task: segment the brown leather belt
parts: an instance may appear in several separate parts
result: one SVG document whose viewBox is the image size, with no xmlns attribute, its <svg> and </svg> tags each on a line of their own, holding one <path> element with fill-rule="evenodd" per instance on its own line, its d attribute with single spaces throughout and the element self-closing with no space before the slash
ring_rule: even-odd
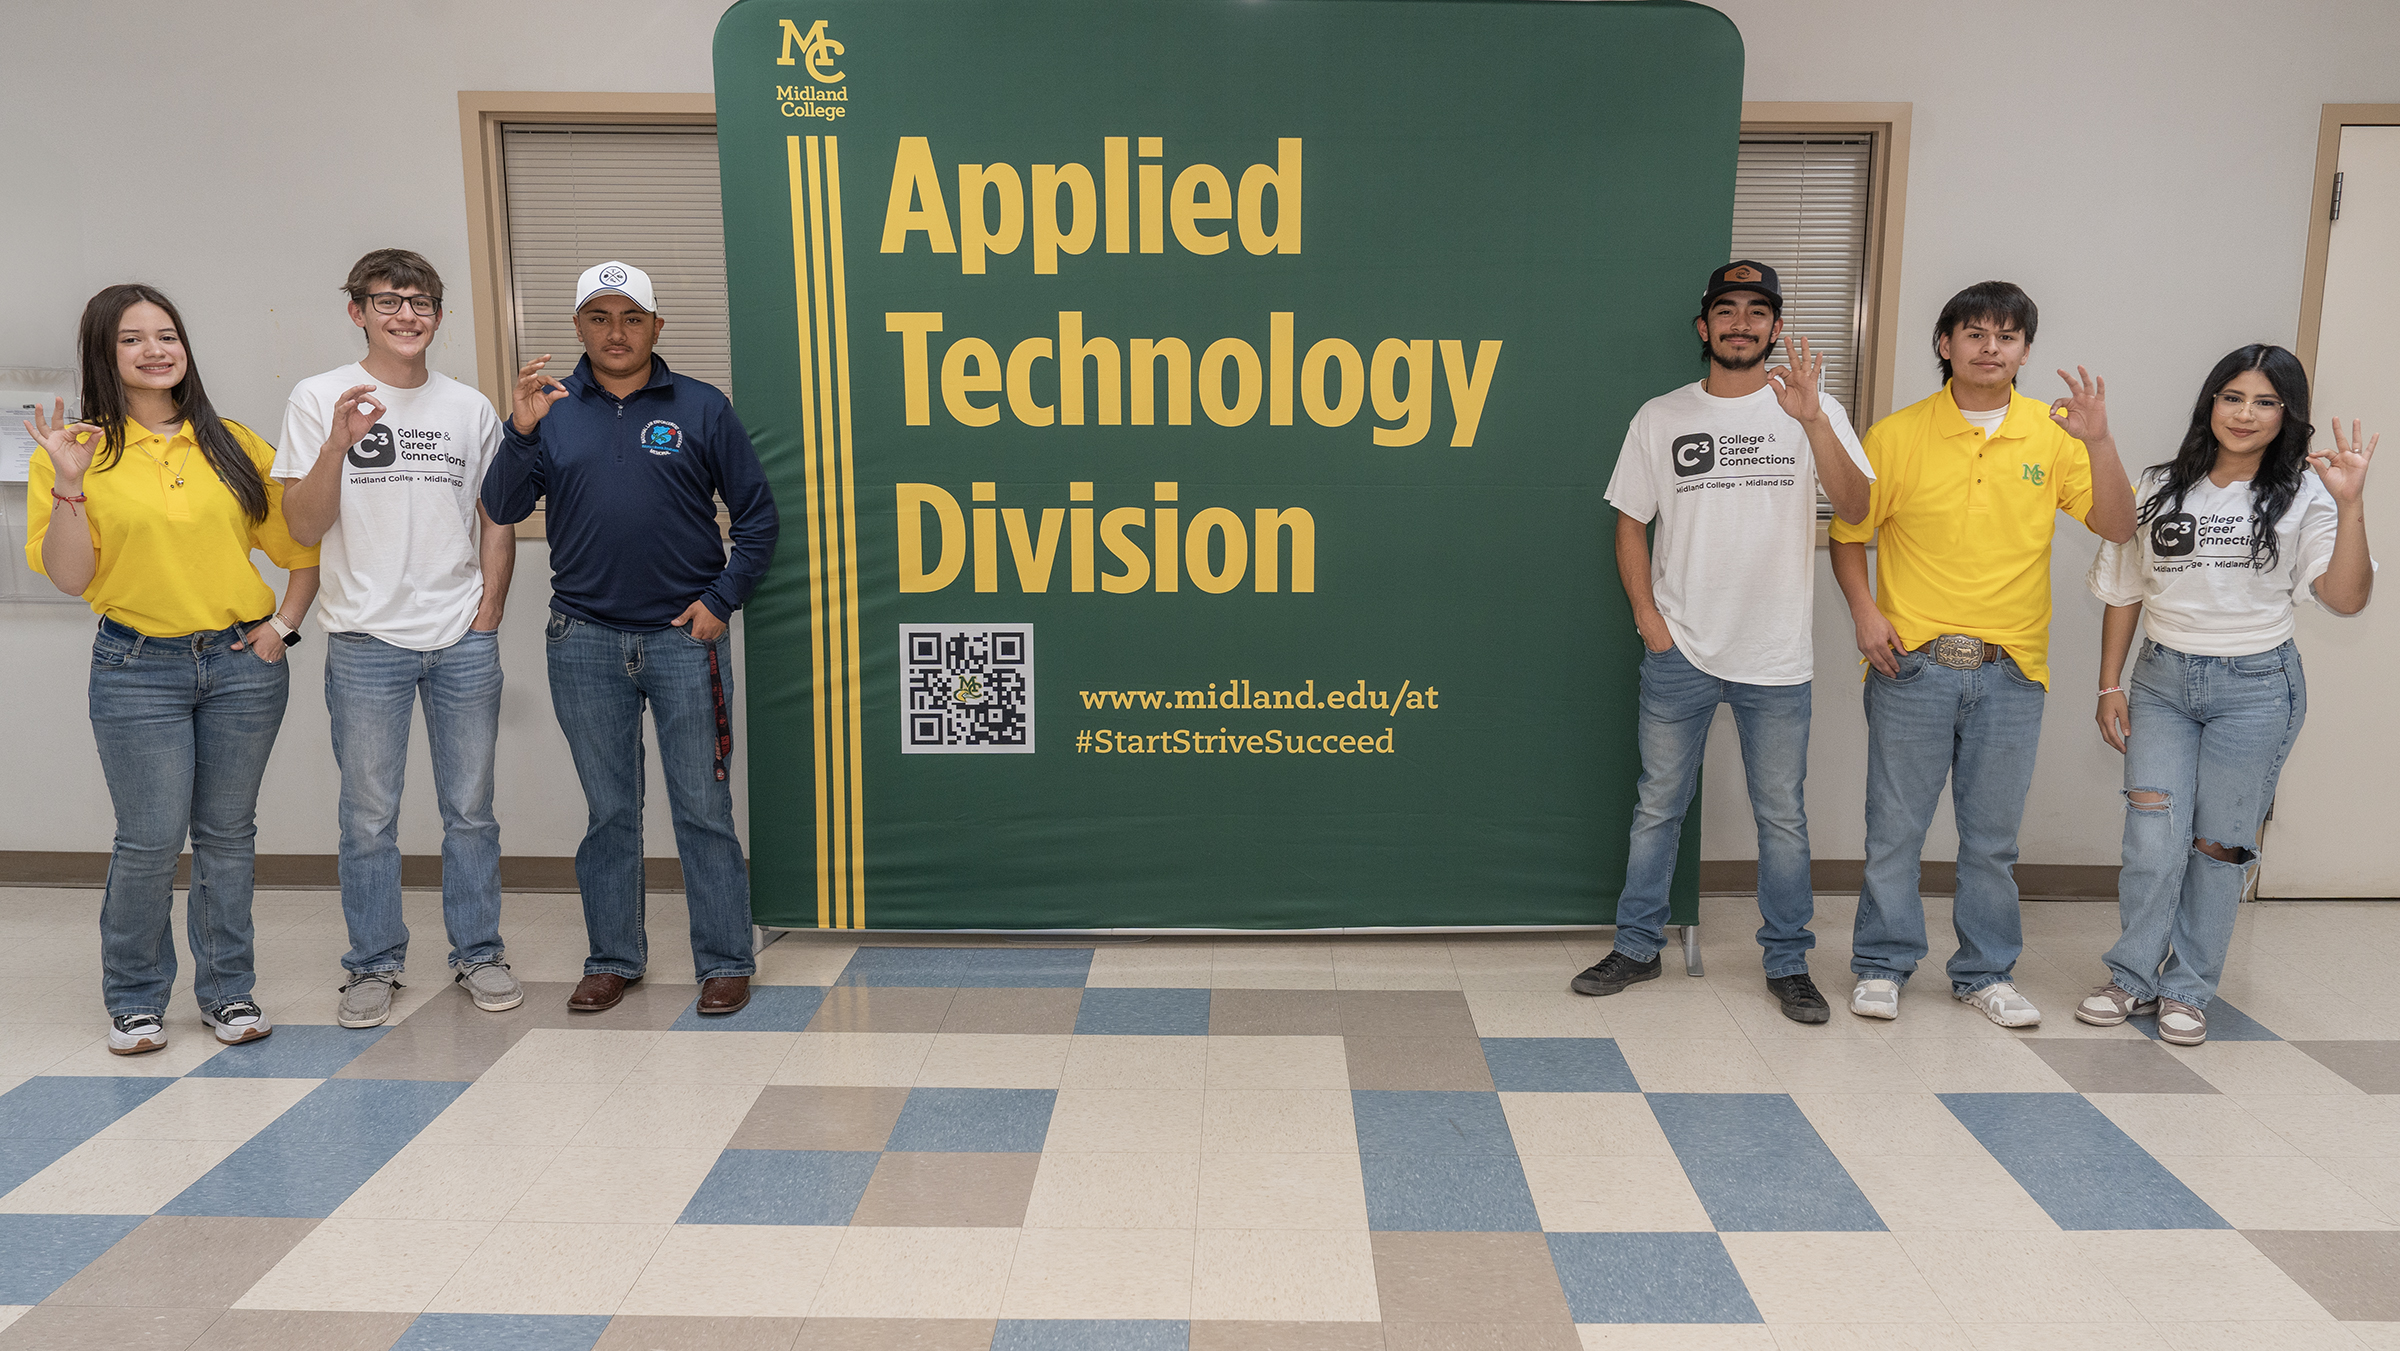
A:
<svg viewBox="0 0 2400 1351">
<path fill-rule="evenodd" d="M 1951 634 L 1942 636 L 1912 650 L 1929 656 L 1937 663 L 1955 669 L 1971 670 L 2002 659 L 2008 654 L 2003 646 L 1964 635 Z"/>
</svg>

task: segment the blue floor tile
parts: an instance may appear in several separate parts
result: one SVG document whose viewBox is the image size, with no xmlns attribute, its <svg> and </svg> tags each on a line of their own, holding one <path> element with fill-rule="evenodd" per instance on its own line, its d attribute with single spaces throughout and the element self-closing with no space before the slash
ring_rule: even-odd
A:
<svg viewBox="0 0 2400 1351">
<path fill-rule="evenodd" d="M 121 1240 L 148 1217 L 137 1215 L 0 1215 L 0 1304 L 30 1305 L 42 1302 L 73 1276 Z"/>
<path fill-rule="evenodd" d="M 1788 1095 L 1654 1093 L 1647 1095 L 1649 1106 L 1679 1157 L 1695 1154 L 1780 1154 L 1830 1152 L 1807 1119 Z"/>
<path fill-rule="evenodd" d="M 79 1142 L 90 1137 L 174 1082 L 167 1077 L 43 1076 L 30 1078 L 0 1096 L 0 1139 L 62 1139 Z"/>
<path fill-rule="evenodd" d="M 1203 1036 L 1208 1034 L 1211 992 L 1206 989 L 1088 988 L 1082 998 L 1075 1031 L 1079 1035 L 1180 1035 Z"/>
<path fill-rule="evenodd" d="M 4 1195 L 26 1181 L 80 1144 L 80 1140 L 53 1137 L 30 1139 L 0 1139 L 0 1195 Z"/>
<path fill-rule="evenodd" d="M 678 1223 L 847 1226 L 881 1156 L 874 1151 L 725 1150 L 685 1208 Z"/>
<path fill-rule="evenodd" d="M 395 1147 L 407 1143 L 469 1087 L 467 1082 L 427 1080 L 328 1079 L 257 1133 L 253 1142 L 281 1144 L 343 1144 L 357 1142 L 389 1143 Z"/>
<path fill-rule="evenodd" d="M 916 1088 L 911 1090 L 885 1147 L 893 1152 L 998 1152 L 1037 1153 L 1042 1152 L 1057 1092 L 1047 1089 Z"/>
<path fill-rule="evenodd" d="M 804 1030 L 823 1001 L 827 988 L 819 986 L 772 986 L 752 984 L 749 1003 L 735 1014 L 703 1016 L 697 1012 L 697 997 L 671 1025 L 669 1031 L 753 1031 L 776 1032 Z"/>
<path fill-rule="evenodd" d="M 1649 1094 L 1648 1101 L 1716 1230 L 1731 1232 L 1880 1231 L 1887 1227 L 1788 1094 Z"/>
<path fill-rule="evenodd" d="M 989 1351 L 1187 1351 L 1189 1344 L 1189 1322 L 1179 1320 L 1005 1320 L 999 1320 Z"/>
<path fill-rule="evenodd" d="M 1533 1232 L 1542 1227 L 1517 1158 L 1470 1154 L 1395 1154 L 1361 1153 L 1360 1162 L 1371 1229 L 1380 1231 L 1451 1232 Z"/>
<path fill-rule="evenodd" d="M 835 984 L 839 985 L 938 988 L 1081 988 L 1086 982 L 1093 951 L 1088 948 L 1004 948 L 860 947 Z"/>
<path fill-rule="evenodd" d="M 1352 1090 L 1354 1118 L 1361 1153 L 1460 1155 L 1504 1155 L 1513 1161 L 1517 1151 L 1496 1093 L 1472 1091 L 1408 1091 Z"/>
<path fill-rule="evenodd" d="M 392 1030 L 389 1026 L 366 1029 L 348 1029 L 333 1025 L 294 1024 L 278 1026 L 270 1036 L 256 1041 L 227 1046 L 193 1070 L 186 1077 L 329 1078 Z"/>
<path fill-rule="evenodd" d="M 2222 998 L 2211 1001 L 2206 1009 L 2207 1037 L 2209 1041 L 2278 1041 L 2282 1038 Z M 2131 1016 L 2127 1022 L 2153 1041 L 2159 1040 L 2156 1014 Z"/>
<path fill-rule="evenodd" d="M 390 1351 L 590 1351 L 612 1322 L 612 1315 L 526 1315 L 429 1313 L 420 1315 L 393 1345 Z"/>
<path fill-rule="evenodd" d="M 270 1142 L 254 1136 L 162 1208 L 159 1214 L 220 1217 L 323 1218 L 328 1216 L 404 1147 L 402 1142 L 369 1138 L 337 1143 L 305 1142 Z"/>
<path fill-rule="evenodd" d="M 2231 1226 L 2080 1094 L 2066 1093 L 1941 1094 L 1941 1100 L 2063 1230 L 2223 1229 Z"/>
<path fill-rule="evenodd" d="M 1709 1233 L 1643 1233 L 1555 1233 L 1547 1235 L 1552 1257 L 1574 1321 L 1579 1324 L 1758 1323 L 1763 1321 L 1719 1237 Z"/>
<path fill-rule="evenodd" d="M 1483 1038 L 1483 1051 L 1497 1090 L 1531 1092 L 1639 1092 L 1639 1087 L 1613 1038 Z"/>
</svg>

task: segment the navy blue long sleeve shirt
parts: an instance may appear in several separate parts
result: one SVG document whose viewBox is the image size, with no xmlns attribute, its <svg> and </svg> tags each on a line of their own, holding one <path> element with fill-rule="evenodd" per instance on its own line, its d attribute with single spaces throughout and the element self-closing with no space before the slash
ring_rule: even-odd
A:
<svg viewBox="0 0 2400 1351">
<path fill-rule="evenodd" d="M 553 569 L 553 610 L 627 632 L 664 629 L 696 599 L 726 621 L 753 593 L 772 556 L 780 527 L 773 497 L 751 442 L 725 394 L 704 382 L 674 374 L 654 355 L 649 382 L 621 401 L 599 386 L 584 358 L 562 383 L 570 392 L 526 435 L 510 420 L 481 487 L 481 501 L 492 520 L 506 525 L 526 518 L 544 497 Z M 721 541 L 716 521 L 718 495 L 731 516 L 731 553 Z"/>
</svg>

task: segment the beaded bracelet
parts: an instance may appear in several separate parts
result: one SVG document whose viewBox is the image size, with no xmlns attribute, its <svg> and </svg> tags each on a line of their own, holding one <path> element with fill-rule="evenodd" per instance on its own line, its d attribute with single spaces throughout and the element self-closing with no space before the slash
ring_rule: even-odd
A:
<svg viewBox="0 0 2400 1351">
<path fill-rule="evenodd" d="M 2125 689 L 2121 686 L 2112 686 L 2098 691 L 2098 696 L 2103 697 L 2110 694 L 2124 693 Z"/>
</svg>

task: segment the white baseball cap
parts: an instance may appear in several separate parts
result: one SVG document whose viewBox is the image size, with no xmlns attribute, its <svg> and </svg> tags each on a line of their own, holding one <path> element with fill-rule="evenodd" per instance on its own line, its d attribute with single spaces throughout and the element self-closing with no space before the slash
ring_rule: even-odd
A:
<svg viewBox="0 0 2400 1351">
<path fill-rule="evenodd" d="M 611 260 L 586 269 L 578 278 L 575 308 L 579 311 L 594 295 L 611 292 L 627 296 L 645 311 L 656 313 L 656 308 L 649 276 L 642 270 L 620 261 Z"/>
</svg>

